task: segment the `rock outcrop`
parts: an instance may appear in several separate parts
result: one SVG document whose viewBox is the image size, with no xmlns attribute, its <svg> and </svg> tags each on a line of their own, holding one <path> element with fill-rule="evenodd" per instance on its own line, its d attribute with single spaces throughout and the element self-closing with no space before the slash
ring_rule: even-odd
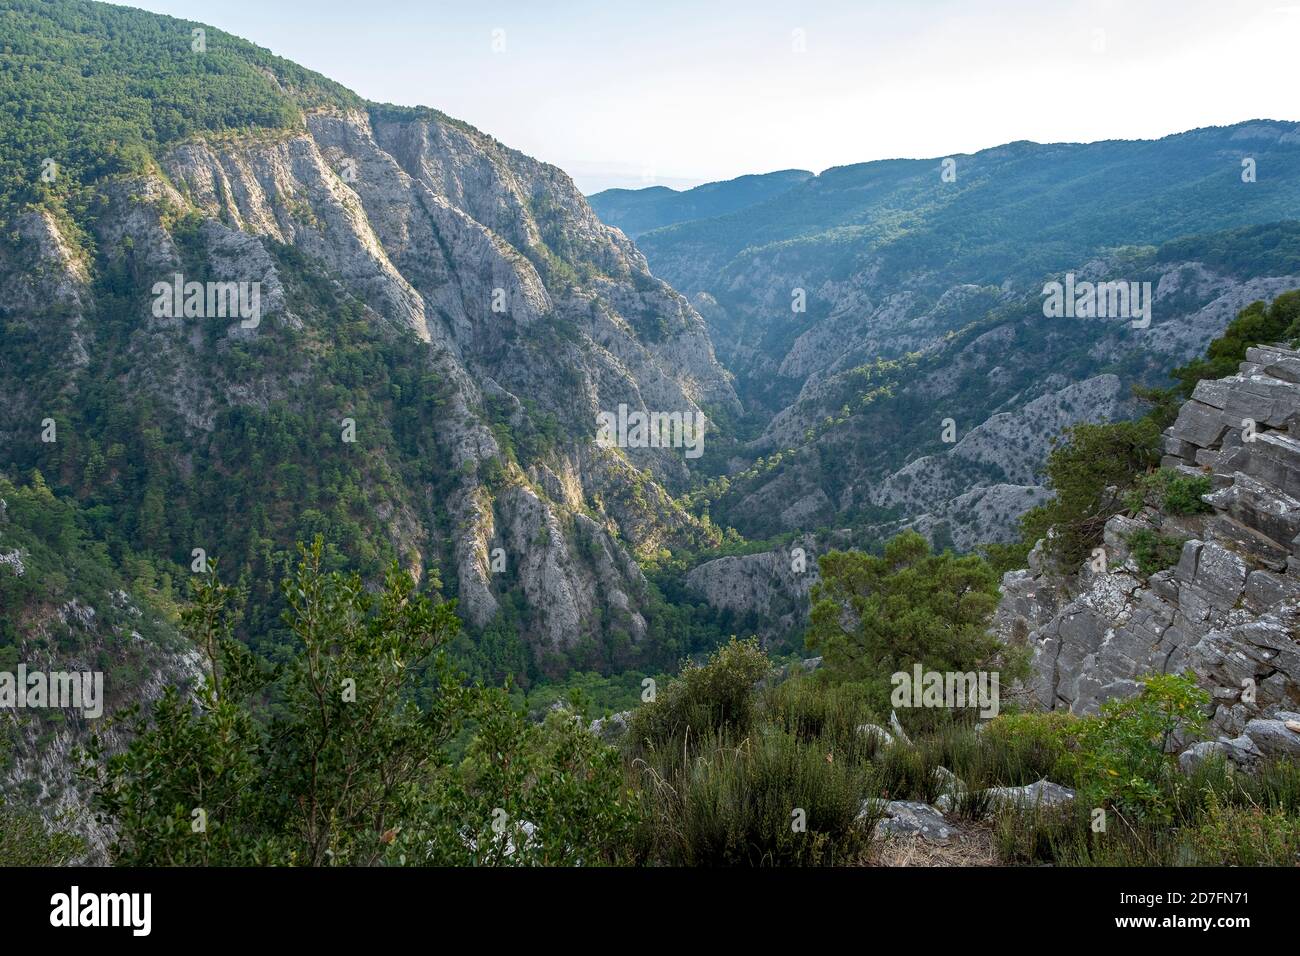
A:
<svg viewBox="0 0 1300 956">
<path fill-rule="evenodd" d="M 702 563 L 687 573 L 684 583 L 716 610 L 730 613 L 738 618 L 757 617 L 755 632 L 766 638 L 789 635 L 801 629 L 806 621 L 811 588 L 819 579 L 817 560 L 820 553 L 815 536 L 805 535 L 791 542 L 790 546 L 747 555 L 722 557 Z"/>
<path fill-rule="evenodd" d="M 1186 765 L 1217 749 L 1244 763 L 1262 754 L 1300 755 L 1300 733 L 1286 726 L 1300 707 L 1300 352 L 1279 346 L 1251 348 L 1237 375 L 1201 382 L 1164 436 L 1164 467 L 1209 480 L 1205 514 L 1170 516 L 1148 508 L 1135 517 L 1113 516 L 1105 527 L 1104 570 L 1095 556 L 1071 580 L 1031 554 L 1031 569 L 1006 574 L 996 624 L 1004 639 L 1028 641 L 1034 652 L 1033 696 L 1045 708 L 1091 714 L 1107 699 L 1132 695 L 1146 673 L 1191 672 L 1213 698 L 1210 726 L 1221 737 L 1184 756 Z M 1132 542 L 1139 531 L 1183 542 L 1175 565 L 1145 575 L 1132 552 Z"/>
</svg>

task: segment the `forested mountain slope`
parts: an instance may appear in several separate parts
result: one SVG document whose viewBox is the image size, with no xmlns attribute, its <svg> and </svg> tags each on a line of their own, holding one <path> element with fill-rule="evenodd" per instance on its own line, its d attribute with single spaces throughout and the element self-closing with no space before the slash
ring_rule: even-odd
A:
<svg viewBox="0 0 1300 956">
<path fill-rule="evenodd" d="M 627 407 L 687 415 L 735 414 L 737 400 L 695 310 L 649 270 L 631 242 L 600 223 L 566 175 L 432 109 L 372 105 L 328 80 L 217 29 L 96 3 L 20 1 L 0 12 L 3 81 L 18 108 L 4 122 L 4 243 L 0 251 L 0 468 L 17 477 L 39 468 L 54 489 L 76 497 L 117 562 L 138 562 L 156 575 L 188 573 L 195 549 L 220 558 L 226 575 L 247 580 L 261 606 L 276 606 L 275 582 L 294 542 L 323 533 L 331 566 L 356 565 L 372 581 L 391 557 L 460 605 L 460 613 L 477 631 L 498 628 L 481 663 L 486 673 L 561 673 L 574 666 L 609 669 L 640 661 L 671 661 L 684 651 L 651 617 L 653 598 L 637 562 L 671 546 L 706 547 L 718 532 L 675 505 L 669 494 L 690 481 L 683 448 L 601 448 L 593 442 L 597 412 Z M 186 306 L 184 283 L 234 283 L 256 315 Z M 249 640 L 274 643 L 278 621 L 275 613 L 243 622 Z"/>
<path fill-rule="evenodd" d="M 973 154 L 925 160 L 887 160 L 827 170 L 761 205 L 647 232 L 638 239 L 654 270 L 690 296 L 708 324 L 720 357 L 734 373 L 745 411 L 731 446 L 714 445 L 713 483 L 699 493 L 713 519 L 753 538 L 850 527 L 876 538 L 906 524 L 962 549 L 1012 534 L 1017 516 L 1044 495 L 1036 470 L 1056 433 L 1073 422 L 1133 416 L 1130 387 L 1160 385 L 1164 370 L 1199 354 L 1240 308 L 1300 285 L 1300 242 L 1294 220 L 1300 212 L 1300 126 L 1261 119 L 1146 141 L 1052 144 L 1018 142 Z M 1150 316 L 1048 316 L 1044 288 L 1078 281 L 1149 291 Z"/>
</svg>

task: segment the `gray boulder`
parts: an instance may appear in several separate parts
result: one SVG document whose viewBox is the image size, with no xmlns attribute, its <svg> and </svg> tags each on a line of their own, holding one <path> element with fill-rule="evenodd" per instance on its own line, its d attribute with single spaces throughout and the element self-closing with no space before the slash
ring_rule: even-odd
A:
<svg viewBox="0 0 1300 956">
<path fill-rule="evenodd" d="M 909 801 L 891 801 L 883 804 L 879 801 L 866 801 L 859 817 L 870 815 L 883 809 L 884 817 L 876 823 L 875 834 L 879 839 L 894 836 L 916 836 L 933 843 L 946 843 L 953 837 L 953 830 L 947 824 L 942 814 L 934 807 L 925 803 Z"/>
<path fill-rule="evenodd" d="M 1180 769 L 1187 774 L 1191 774 L 1209 758 L 1222 755 L 1231 766 L 1244 769 L 1252 766 L 1261 756 L 1261 752 L 1250 738 L 1243 735 L 1233 739 L 1224 737 L 1214 741 L 1203 741 L 1192 745 L 1179 755 Z"/>
<path fill-rule="evenodd" d="M 1279 711 L 1274 719 L 1253 719 L 1246 724 L 1244 735 L 1249 738 L 1264 756 L 1268 757 L 1300 760 L 1300 714 Z"/>
<path fill-rule="evenodd" d="M 1031 809 L 1041 807 L 1057 807 L 1072 803 L 1076 796 L 1076 791 L 1044 779 L 1025 786 L 990 788 L 982 792 L 989 797 L 991 806 L 998 809 L 1009 807 L 1020 809 Z"/>
<path fill-rule="evenodd" d="M 607 742 L 611 742 L 620 738 L 627 732 L 631 711 L 625 711 L 613 714 L 605 718 L 598 718 L 592 721 L 589 728 L 590 732 Z"/>
</svg>

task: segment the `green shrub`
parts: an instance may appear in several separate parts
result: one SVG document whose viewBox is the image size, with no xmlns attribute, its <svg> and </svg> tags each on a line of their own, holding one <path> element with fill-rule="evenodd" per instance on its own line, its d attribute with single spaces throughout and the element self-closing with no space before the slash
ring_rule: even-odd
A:
<svg viewBox="0 0 1300 956">
<path fill-rule="evenodd" d="M 1166 867 L 1195 862 L 1176 832 L 1166 827 L 1133 824 L 1112 815 L 1104 831 L 1092 830 L 1092 806 L 1075 800 L 1074 804 L 1054 808 L 1007 809 L 998 814 L 994 827 L 995 846 L 1000 859 L 1006 864 L 1071 866 Z"/>
<path fill-rule="evenodd" d="M 0 800 L 0 867 L 41 867 L 64 866 L 74 862 L 86 849 L 85 842 L 79 837 L 61 830 L 48 828 L 37 813 L 7 805 Z"/>
<path fill-rule="evenodd" d="M 753 686 L 771 670 L 771 663 L 754 640 L 740 641 L 734 639 L 717 650 L 704 665 L 687 663 L 678 677 L 657 693 L 656 699 L 641 706 L 634 712 L 629 725 L 628 741 L 636 749 L 694 737 L 698 738 L 707 731 L 720 730 L 732 735 L 742 735 L 750 729 L 754 718 L 756 694 Z"/>
<path fill-rule="evenodd" d="M 571 710 L 552 709 L 540 724 L 512 704 L 505 690 L 483 691 L 474 713 L 475 734 L 456 773 L 447 773 L 429 788 L 432 795 L 409 825 L 402 827 L 389 847 L 386 861 L 402 865 L 471 866 L 543 866 L 606 865 L 630 861 L 633 831 L 639 805 L 624 788 L 624 775 L 619 751 L 601 742 Z"/>
<path fill-rule="evenodd" d="M 874 821 L 870 813 L 860 819 L 867 774 L 862 767 L 835 758 L 827 741 L 802 742 L 795 736 L 777 728 L 767 728 L 736 744 L 716 732 L 703 737 L 692 756 L 668 777 L 659 776 L 648 764 L 640 764 L 642 793 L 654 859 L 669 865 L 690 866 L 744 865 L 749 866 L 837 865 L 854 862 L 864 853 Z"/>
<path fill-rule="evenodd" d="M 1275 810 L 1293 816 L 1300 816 L 1300 763 L 1292 760 L 1274 759 L 1262 763 L 1254 768 L 1254 772 L 1248 775 L 1234 775 L 1237 799 L 1253 805 Z"/>
<path fill-rule="evenodd" d="M 1201 496 L 1209 493 L 1213 485 L 1209 475 L 1187 475 L 1168 468 L 1162 468 L 1138 478 L 1125 500 L 1126 511 L 1135 513 L 1145 507 L 1154 507 L 1170 515 L 1188 515 L 1211 512 L 1212 508 L 1201 500 Z"/>
<path fill-rule="evenodd" d="M 1135 421 L 1076 425 L 1069 429 L 1055 445 L 1046 462 L 1047 485 L 1056 494 L 1052 500 L 1027 512 L 1020 521 L 1025 541 L 1046 540 L 1046 549 L 1068 566 L 1076 565 L 1101 541 L 1106 521 L 1122 510 L 1130 489 L 1141 474 L 1158 460 L 1160 428 L 1148 418 Z"/>
<path fill-rule="evenodd" d="M 934 554 L 925 538 L 909 530 L 888 541 L 881 557 L 856 551 L 828 553 L 819 559 L 821 578 L 812 591 L 813 606 L 806 641 L 808 648 L 822 652 L 827 680 L 860 684 L 877 712 L 888 712 L 894 672 L 910 672 L 916 663 L 929 670 L 963 672 L 996 669 L 1004 687 L 1029 670 L 1023 649 L 1009 647 L 991 634 L 988 626 L 999 596 L 998 577 L 979 555 Z M 921 724 L 943 720 L 940 710 L 916 709 L 912 719 Z"/>
<path fill-rule="evenodd" d="M 1191 834 L 1191 842 L 1200 864 L 1214 866 L 1300 866 L 1300 817 L 1288 816 L 1278 810 L 1268 810 L 1255 806 L 1246 807 L 1221 804 L 1216 795 L 1210 794 L 1207 817 Z"/>
<path fill-rule="evenodd" d="M 855 685 L 834 685 L 817 680 L 815 674 L 786 680 L 765 689 L 761 698 L 762 720 L 792 735 L 802 742 L 825 741 L 837 759 L 866 763 L 876 752 L 879 740 L 875 736 L 859 732 L 859 727 L 876 719 L 861 688 Z"/>
<path fill-rule="evenodd" d="M 993 782 L 988 785 L 1021 786 L 1046 778 L 1068 785 L 1073 785 L 1078 774 L 1074 740 L 1080 720 L 1065 711 L 1002 714 L 987 724 L 979 737 L 979 746 L 975 752 L 980 763 L 978 767 L 952 769 L 965 779 L 973 778 L 979 769 L 980 776 Z"/>
<path fill-rule="evenodd" d="M 1211 477 L 1202 475 L 1194 476 L 1177 474 L 1169 480 L 1163 500 L 1163 510 L 1170 515 L 1189 515 L 1199 513 L 1207 513 L 1213 510 L 1210 505 L 1201 500 L 1202 496 L 1211 492 Z"/>
<path fill-rule="evenodd" d="M 1140 529 L 1127 536 L 1126 540 L 1139 569 L 1144 575 L 1148 576 L 1176 565 L 1181 555 L 1182 549 L 1188 539 L 1164 535 L 1149 529 Z"/>
<path fill-rule="evenodd" d="M 873 793 L 883 799 L 892 800 L 912 800 L 931 804 L 944 789 L 944 784 L 935 771 L 941 765 L 936 753 L 928 748 L 896 744 L 879 749 L 872 766 L 871 787 Z"/>
<path fill-rule="evenodd" d="M 1209 694 L 1198 687 L 1191 676 L 1152 675 L 1142 679 L 1143 690 L 1132 698 L 1104 702 L 1100 715 L 1080 721 L 1077 735 L 1080 785 L 1091 806 L 1109 806 L 1144 819 L 1166 821 L 1172 818 L 1174 802 L 1170 793 L 1182 782 L 1175 758 L 1169 751 L 1175 737 L 1185 743 L 1197 736 L 1205 724 L 1204 709 L 1210 701 Z"/>
</svg>

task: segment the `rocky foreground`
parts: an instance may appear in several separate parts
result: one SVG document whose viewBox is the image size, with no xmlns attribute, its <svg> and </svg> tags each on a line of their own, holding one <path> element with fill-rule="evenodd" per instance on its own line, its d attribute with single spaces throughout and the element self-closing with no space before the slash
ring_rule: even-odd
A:
<svg viewBox="0 0 1300 956">
<path fill-rule="evenodd" d="M 1006 640 L 1028 641 L 1034 652 L 1033 698 L 1044 708 L 1094 714 L 1104 700 L 1136 694 L 1142 674 L 1191 671 L 1214 698 L 1210 726 L 1219 738 L 1194 745 L 1181 757 L 1185 767 L 1217 750 L 1243 766 L 1265 756 L 1300 756 L 1300 352 L 1280 347 L 1250 348 L 1236 376 L 1201 382 L 1165 435 L 1164 467 L 1212 478 L 1212 491 L 1201 498 L 1212 510 L 1201 515 L 1171 516 L 1149 508 L 1133 519 L 1118 514 L 1105 525 L 1105 571 L 1094 557 L 1071 579 L 1050 568 L 1037 548 L 1028 569 L 1006 574 L 996 624 Z M 1143 530 L 1184 540 L 1177 565 L 1145 576 L 1139 569 L 1130 542 Z"/>
</svg>

